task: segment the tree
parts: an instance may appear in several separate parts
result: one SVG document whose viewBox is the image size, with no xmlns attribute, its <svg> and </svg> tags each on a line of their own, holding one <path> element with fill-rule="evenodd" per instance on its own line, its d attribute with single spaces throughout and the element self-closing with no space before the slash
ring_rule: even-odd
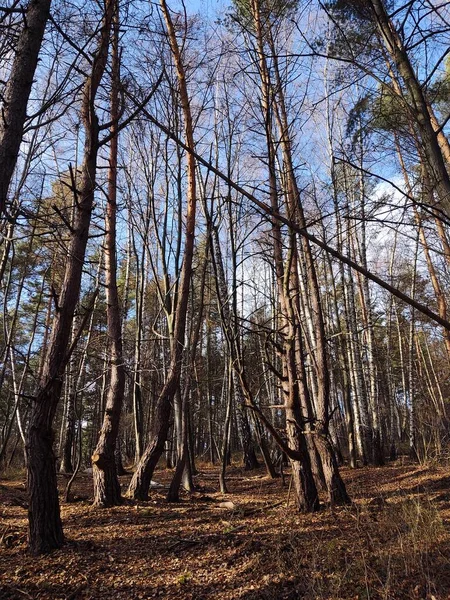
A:
<svg viewBox="0 0 450 600">
<path fill-rule="evenodd" d="M 71 351 L 68 347 L 70 332 L 80 289 L 85 253 L 89 235 L 89 228 L 94 198 L 99 137 L 98 118 L 95 109 L 95 101 L 107 63 L 110 34 L 115 5 L 112 0 L 107 2 L 102 20 L 98 44 L 93 57 L 91 71 L 85 82 L 82 101 L 82 117 L 85 130 L 84 158 L 81 170 L 79 188 L 74 179 L 72 183 L 75 207 L 75 217 L 72 229 L 67 262 L 61 292 L 57 302 L 53 323 L 38 391 L 32 405 L 27 443 L 29 510 L 29 547 L 32 554 L 41 554 L 62 546 L 64 538 L 60 515 L 53 444 L 53 421 L 60 398 L 64 373 Z"/>
<path fill-rule="evenodd" d="M 51 0 L 30 0 L 26 12 L 23 17 L 23 25 L 15 49 L 15 55 L 4 92 L 2 96 L 3 104 L 0 122 L 0 215 L 6 210 L 7 198 L 9 188 L 18 157 L 26 116 L 27 107 L 46 26 L 50 12 Z"/>
<path fill-rule="evenodd" d="M 105 225 L 106 230 L 105 249 L 105 273 L 107 316 L 107 332 L 109 344 L 110 374 L 103 422 L 96 448 L 92 458 L 94 485 L 94 505 L 109 506 L 120 504 L 121 500 L 120 484 L 117 477 L 116 460 L 116 445 L 125 388 L 125 368 L 122 349 L 122 319 L 117 282 L 116 230 L 117 194 L 117 166 L 120 70 L 119 55 L 119 3 L 115 0 L 112 21 L 112 50 L 111 115 L 111 135 L 108 180 L 108 192 Z"/>
<path fill-rule="evenodd" d="M 130 496 L 137 499 L 147 499 L 148 493 L 153 472 L 163 452 L 170 424 L 171 404 L 179 387 L 183 352 L 185 342 L 186 320 L 188 305 L 195 237 L 196 209 L 196 165 L 194 156 L 188 151 L 186 158 L 188 176 L 187 189 L 187 207 L 185 227 L 185 240 L 182 265 L 179 281 L 174 328 L 174 333 L 171 349 L 170 365 L 165 383 L 157 402 L 151 439 L 144 452 L 137 466 L 128 490 Z M 184 66 L 175 28 L 167 4 L 161 0 L 161 9 L 167 29 L 168 40 L 174 61 L 178 79 L 180 100 L 183 111 L 186 145 L 190 150 L 194 150 L 193 124 Z"/>
</svg>

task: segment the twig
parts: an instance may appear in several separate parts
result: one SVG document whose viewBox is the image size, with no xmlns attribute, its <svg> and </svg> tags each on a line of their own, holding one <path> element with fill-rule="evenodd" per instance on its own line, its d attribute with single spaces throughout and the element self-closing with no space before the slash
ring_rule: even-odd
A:
<svg viewBox="0 0 450 600">
<path fill-rule="evenodd" d="M 65 597 L 65 600 L 74 600 L 79 593 L 80 592 L 85 588 L 87 584 L 86 583 L 82 583 L 71 592 Z"/>
<path fill-rule="evenodd" d="M 17 594 L 22 596 L 25 598 L 32 600 L 33 598 L 31 595 L 24 591 L 17 588 L 11 587 L 10 589 Z"/>
<path fill-rule="evenodd" d="M 293 480 L 292 474 L 291 474 L 288 491 L 287 499 L 286 504 L 286 508 L 290 507 L 289 506 L 290 496 L 292 484 L 292 480 Z"/>
<path fill-rule="evenodd" d="M 168 546 L 168 550 L 170 550 L 182 544 L 189 546 L 190 545 L 195 545 L 200 543 L 200 540 L 184 539 L 180 538 L 180 539 Z"/>
<path fill-rule="evenodd" d="M 245 511 L 245 508 L 244 511 L 244 517 L 246 517 L 250 515 L 257 514 L 255 513 L 266 511 L 279 506 L 283 504 L 284 501 L 280 501 L 270 505 L 266 505 L 252 509 L 248 510 L 250 511 Z"/>
</svg>

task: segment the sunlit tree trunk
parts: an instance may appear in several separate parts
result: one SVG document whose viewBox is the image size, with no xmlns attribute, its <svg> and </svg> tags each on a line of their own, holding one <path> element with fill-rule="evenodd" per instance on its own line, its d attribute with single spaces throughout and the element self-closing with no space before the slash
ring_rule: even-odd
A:
<svg viewBox="0 0 450 600">
<path fill-rule="evenodd" d="M 284 379 L 283 384 L 287 441 L 289 448 L 297 454 L 298 458 L 290 457 L 294 489 L 296 493 L 296 506 L 299 511 L 314 511 L 319 509 L 318 493 L 311 466 L 310 456 L 303 431 L 305 426 L 301 408 L 301 393 L 305 398 L 306 386 L 306 373 L 298 374 L 296 369 L 304 366 L 303 358 L 298 365 L 296 359 L 296 338 L 300 333 L 296 324 L 296 317 L 291 293 L 295 295 L 298 289 L 292 291 L 291 269 L 297 270 L 297 255 L 292 256 L 292 243 L 295 250 L 295 234 L 289 233 L 290 254 L 285 263 L 280 225 L 274 220 L 272 224 L 272 232 L 274 259 L 279 298 L 282 314 L 283 361 Z M 272 89 L 264 49 L 258 0 L 252 0 L 251 4 L 257 41 L 257 57 L 260 71 L 262 104 L 267 143 L 270 199 L 272 209 L 278 213 L 278 196 L 273 137 L 273 102 Z"/>
<path fill-rule="evenodd" d="M 434 115 L 430 115 L 423 88 L 419 81 L 401 37 L 387 11 L 383 0 L 369 0 L 369 4 L 372 8 L 374 20 L 386 48 L 402 79 L 409 96 L 411 107 L 410 114 L 414 116 L 415 125 L 420 136 L 422 149 L 426 158 L 430 178 L 435 188 L 443 211 L 450 217 L 450 179 L 441 147 L 447 152 L 448 150 L 442 142 L 440 146 L 433 122 Z"/>
<path fill-rule="evenodd" d="M 301 246 L 307 279 L 307 285 L 311 306 L 311 312 L 315 341 L 314 365 L 317 384 L 317 391 L 315 399 L 316 417 L 314 425 L 314 440 L 319 453 L 326 485 L 331 504 L 349 503 L 350 501 L 340 474 L 329 435 L 330 403 L 330 391 L 325 328 L 316 268 L 309 240 L 302 236 Z M 272 54 L 273 67 L 275 74 L 276 94 L 273 100 L 275 118 L 277 122 L 286 176 L 286 191 L 289 217 L 301 227 L 306 226 L 302 203 L 296 179 L 292 155 L 290 131 L 281 78 L 279 72 L 276 48 L 272 36 L 272 32 L 268 32 L 269 44 Z M 298 304 L 299 289 L 297 265 L 297 241 L 292 239 L 291 246 L 295 268 L 290 275 L 292 288 Z M 261 23 L 255 18 L 255 28 L 257 32 L 260 63 L 263 52 Z M 309 403 L 306 374 L 299 375 L 305 404 Z M 299 354 L 299 369 L 304 368 L 301 348 Z M 301 340 L 301 330 L 297 335 L 297 345 Z M 300 307 L 296 306 L 295 312 L 299 317 Z M 255 1 L 255 15 L 259 14 Z"/>
<path fill-rule="evenodd" d="M 119 55 L 119 2 L 114 0 L 113 28 L 111 50 L 112 63 L 111 88 L 111 133 L 108 180 L 108 190 L 105 225 L 106 230 L 105 249 L 105 278 L 106 292 L 108 349 L 110 360 L 109 384 L 102 426 L 96 448 L 92 456 L 94 491 L 94 505 L 105 506 L 113 506 L 121 503 L 121 492 L 117 474 L 115 452 L 125 388 L 125 371 L 122 348 L 122 318 L 117 283 L 116 227 L 117 219 L 117 166 L 120 70 Z"/>
<path fill-rule="evenodd" d="M 185 338 L 186 323 L 194 246 L 196 214 L 196 184 L 195 159 L 191 153 L 187 153 L 186 159 L 188 176 L 187 191 L 187 204 L 185 226 L 185 242 L 183 254 L 183 261 L 179 281 L 173 340 L 171 351 L 171 359 L 166 380 L 157 402 L 150 440 L 137 466 L 129 487 L 128 494 L 132 497 L 138 499 L 147 499 L 152 474 L 163 452 L 170 426 L 171 405 L 176 392 L 179 387 Z M 186 146 L 194 151 L 193 125 L 184 67 L 181 53 L 171 15 L 165 0 L 161 0 L 161 8 L 167 29 L 168 39 L 174 61 L 178 79 L 181 106 L 183 111 Z"/>
</svg>

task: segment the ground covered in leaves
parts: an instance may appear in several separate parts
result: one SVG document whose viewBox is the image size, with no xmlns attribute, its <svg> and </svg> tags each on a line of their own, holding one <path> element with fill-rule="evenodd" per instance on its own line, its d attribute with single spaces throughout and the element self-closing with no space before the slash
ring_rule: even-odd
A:
<svg viewBox="0 0 450 600">
<path fill-rule="evenodd" d="M 399 462 L 383 468 L 343 469 L 343 474 L 354 503 L 351 507 L 324 510 L 314 515 L 300 515 L 294 511 L 294 500 L 287 476 L 284 487 L 281 480 L 268 480 L 264 471 L 246 472 L 236 467 L 229 468 L 229 493 L 225 497 L 218 492 L 218 476 L 215 470 L 204 466 L 195 480 L 199 490 L 192 495 L 184 494 L 178 504 L 167 504 L 165 495 L 171 471 L 156 470 L 154 478 L 164 486 L 154 489 L 148 502 L 125 502 L 122 506 L 109 509 L 94 508 L 90 505 L 91 481 L 89 474 L 82 473 L 74 483 L 73 494 L 77 501 L 61 506 L 67 545 L 62 549 L 39 559 L 28 555 L 26 544 L 26 495 L 22 479 L 0 480 L 0 600 L 36 599 L 126 599 L 228 600 L 353 599 L 408 599 L 443 600 L 450 598 L 450 467 L 405 465 Z M 125 490 L 130 476 L 121 478 Z"/>
</svg>

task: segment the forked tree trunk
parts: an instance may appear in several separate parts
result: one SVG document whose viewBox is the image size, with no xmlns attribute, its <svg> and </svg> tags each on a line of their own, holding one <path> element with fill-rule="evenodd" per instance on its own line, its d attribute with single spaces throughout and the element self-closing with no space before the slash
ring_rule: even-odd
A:
<svg viewBox="0 0 450 600">
<path fill-rule="evenodd" d="M 296 507 L 299 512 L 314 512 L 320 509 L 319 499 L 315 482 L 310 463 L 310 457 L 305 437 L 297 432 L 297 423 L 301 420 L 301 416 L 297 414 L 297 408 L 286 408 L 286 429 L 287 439 L 290 447 L 301 454 L 302 460 L 296 460 L 290 459 L 292 477 L 297 499 Z"/>
<path fill-rule="evenodd" d="M 314 363 L 317 388 L 315 403 L 317 418 L 313 431 L 321 459 L 330 502 L 347 504 L 349 500 L 344 483 L 340 475 L 333 448 L 329 438 L 330 388 L 327 354 L 327 342 L 317 274 L 309 240 L 302 236 L 301 245 L 306 274 L 305 286 L 310 295 L 312 321 L 315 339 Z M 276 50 L 271 31 L 269 31 L 268 39 L 272 56 L 273 68 L 275 74 L 276 92 L 273 99 L 274 113 L 278 127 L 286 177 L 286 192 L 289 217 L 304 229 L 306 225 L 302 202 L 295 174 L 288 119 L 282 83 L 278 66 Z M 297 303 L 296 309 L 293 314 L 295 320 L 300 318 L 299 293 L 297 262 L 298 254 L 296 240 L 292 234 L 291 247 L 295 268 L 291 270 L 288 286 L 292 286 L 293 296 L 292 302 Z M 301 350 L 301 328 L 298 326 L 297 339 L 299 347 L 297 373 L 303 405 L 308 407 L 309 395 L 306 374 L 302 372 L 304 368 L 303 358 Z M 261 27 L 258 19 L 255 24 L 257 30 L 260 56 L 264 54 Z M 255 5 L 255 14 L 258 15 L 257 0 L 253 0 Z"/>
<path fill-rule="evenodd" d="M 286 380 L 283 384 L 283 392 L 286 410 L 286 435 L 289 448 L 281 448 L 288 454 L 286 450 L 291 449 L 297 453 L 296 457 L 290 457 L 294 487 L 296 491 L 298 511 L 313 511 L 318 510 L 320 506 L 307 445 L 304 435 L 304 424 L 301 412 L 299 389 L 300 381 L 296 370 L 295 353 L 295 337 L 294 324 L 296 320 L 290 296 L 291 290 L 291 282 L 289 278 L 291 269 L 285 268 L 283 256 L 283 243 L 280 225 L 273 219 L 272 224 L 272 234 L 275 270 L 278 294 L 281 310 L 281 319 L 283 334 L 283 353 L 282 357 Z M 278 200 L 278 195 L 272 125 L 272 113 L 273 99 L 271 95 L 272 86 L 270 80 L 262 43 L 261 27 L 257 2 L 253 0 L 252 4 L 256 29 L 258 33 L 258 58 L 260 70 L 262 101 L 264 113 L 268 159 L 269 183 L 271 207 L 276 213 L 279 209 Z M 296 240 L 291 233 L 290 243 Z M 269 426 L 260 415 L 266 427 Z M 280 443 L 272 432 L 278 444 Z M 250 402 L 250 397 L 246 400 Z"/>
<path fill-rule="evenodd" d="M 188 399 L 190 388 L 190 382 L 186 382 L 181 401 L 181 421 L 180 423 L 181 429 L 179 433 L 180 438 L 177 442 L 177 459 L 175 472 L 170 485 L 168 493 L 166 498 L 168 502 L 178 502 L 180 489 L 184 477 L 186 483 L 190 486 L 192 482 L 190 471 L 188 441 L 188 431 L 187 408 Z"/>
</svg>

